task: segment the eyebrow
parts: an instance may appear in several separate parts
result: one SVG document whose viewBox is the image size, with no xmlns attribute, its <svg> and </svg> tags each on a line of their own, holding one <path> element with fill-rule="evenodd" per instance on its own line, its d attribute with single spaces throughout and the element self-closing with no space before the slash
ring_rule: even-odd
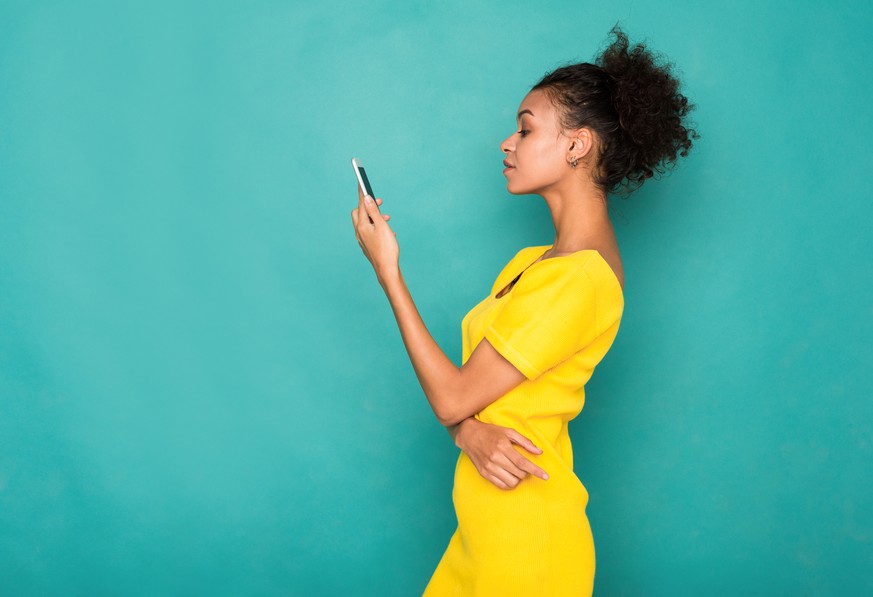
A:
<svg viewBox="0 0 873 597">
<path fill-rule="evenodd" d="M 517 116 L 517 120 L 520 119 L 523 114 L 527 113 L 531 115 L 531 116 L 535 116 L 534 115 L 529 109 L 525 109 L 525 110 L 520 111 Z"/>
</svg>

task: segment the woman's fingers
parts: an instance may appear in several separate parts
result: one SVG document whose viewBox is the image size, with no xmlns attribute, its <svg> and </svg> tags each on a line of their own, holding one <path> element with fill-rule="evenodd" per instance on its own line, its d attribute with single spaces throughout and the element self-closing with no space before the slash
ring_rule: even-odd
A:
<svg viewBox="0 0 873 597">
<path fill-rule="evenodd" d="M 508 486 L 498 477 L 494 476 L 486 477 L 486 479 L 499 488 L 505 490 L 512 489 L 512 487 Z"/>
<path fill-rule="evenodd" d="M 507 431 L 506 436 L 507 441 L 498 443 L 496 449 L 500 451 L 492 454 L 486 466 L 488 474 L 499 479 L 510 488 L 514 487 L 529 475 L 533 475 L 543 480 L 548 480 L 549 476 L 545 471 L 519 453 L 510 442 L 514 440 Z M 519 435 L 533 450 L 539 450 L 525 436 Z M 514 434 L 518 434 L 513 430 L 508 430 Z"/>
<path fill-rule="evenodd" d="M 498 467 L 494 467 L 490 473 L 491 477 L 495 480 L 500 482 L 494 484 L 504 489 L 510 489 L 516 487 L 521 480 L 521 479 L 504 468 Z"/>
<path fill-rule="evenodd" d="M 378 206 L 382 202 L 377 198 L 367 197 L 364 204 L 370 223 L 374 225 L 374 227 L 379 228 L 377 221 L 380 219 L 384 220 Z"/>
<path fill-rule="evenodd" d="M 549 478 L 547 473 L 538 466 L 514 450 L 513 460 L 517 466 L 528 473 L 533 474 L 545 480 Z M 513 429 L 508 429 L 506 436 L 514 443 L 523 447 L 530 452 L 537 454 L 541 454 L 542 450 L 534 445 L 530 440 Z"/>
<path fill-rule="evenodd" d="M 494 456 L 488 465 L 488 473 L 492 476 L 498 479 L 509 488 L 513 488 L 519 484 L 528 474 L 519 468 L 511 461 L 507 455 L 502 453 Z"/>
<path fill-rule="evenodd" d="M 533 442 L 513 429 L 507 428 L 506 436 L 513 442 L 521 446 L 530 452 L 537 454 L 541 454 L 542 450 L 533 444 Z"/>
<path fill-rule="evenodd" d="M 523 455 L 513 444 L 520 445 L 533 454 L 543 454 L 542 450 L 533 444 L 529 439 L 510 428 L 497 425 L 480 424 L 476 426 L 476 432 L 471 435 L 467 433 L 458 436 L 459 446 L 471 459 L 482 477 L 501 489 L 513 489 L 530 474 L 546 481 L 549 477 L 545 471 Z"/>
<path fill-rule="evenodd" d="M 382 214 L 382 218 L 386 221 L 390 220 L 390 215 L 386 214 Z M 377 206 L 381 206 L 382 204 L 382 199 L 377 197 L 376 202 Z"/>
<path fill-rule="evenodd" d="M 510 458 L 516 467 L 521 470 L 526 474 L 532 474 L 544 480 L 548 480 L 549 476 L 545 471 L 535 464 L 522 456 L 516 452 L 516 454 Z"/>
<path fill-rule="evenodd" d="M 351 215 L 355 232 L 356 240 L 364 254 L 367 255 L 367 251 L 360 234 L 360 231 L 358 227 L 359 215 L 359 209 L 358 208 L 351 210 Z"/>
<path fill-rule="evenodd" d="M 515 487 L 527 476 L 526 472 L 515 464 L 510 457 L 502 453 L 494 464 L 498 469 L 492 474 L 498 474 L 503 482 L 511 487 Z"/>
<path fill-rule="evenodd" d="M 384 214 L 381 214 L 379 207 L 382 203 L 382 198 L 370 198 L 368 202 L 366 197 L 362 195 L 359 188 L 359 212 L 358 216 L 361 220 L 365 215 L 369 224 L 376 226 L 377 216 L 381 217 L 383 222 L 389 219 L 384 217 Z"/>
<path fill-rule="evenodd" d="M 363 196 L 359 189 L 359 195 L 358 212 L 357 216 L 358 226 L 366 222 L 372 223 L 369 218 L 366 209 Z"/>
<path fill-rule="evenodd" d="M 509 489 L 513 488 L 520 482 L 520 478 L 511 472 L 513 470 L 522 477 L 527 475 L 513 465 L 505 455 L 501 453 L 493 453 L 485 457 L 479 463 L 479 459 L 474 459 L 474 463 L 481 476 L 493 484 L 502 489 Z"/>
<path fill-rule="evenodd" d="M 360 198 L 359 201 L 359 207 L 355 208 L 356 209 L 351 210 L 351 214 L 353 225 L 357 227 L 358 218 L 360 205 Z M 390 215 L 386 214 L 382 214 L 383 219 L 386 221 L 390 220 Z M 382 205 L 382 199 L 380 198 L 376 200 L 377 205 Z"/>
</svg>

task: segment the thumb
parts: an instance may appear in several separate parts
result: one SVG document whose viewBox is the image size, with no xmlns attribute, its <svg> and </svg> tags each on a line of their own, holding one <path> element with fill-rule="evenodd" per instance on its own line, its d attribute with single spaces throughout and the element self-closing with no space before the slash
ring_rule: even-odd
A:
<svg viewBox="0 0 873 597">
<path fill-rule="evenodd" d="M 367 213 L 370 216 L 374 223 L 378 225 L 379 222 L 384 223 L 383 219 L 376 203 L 375 202 L 374 198 L 368 195 L 365 195 L 364 200 L 364 206 Z"/>
</svg>

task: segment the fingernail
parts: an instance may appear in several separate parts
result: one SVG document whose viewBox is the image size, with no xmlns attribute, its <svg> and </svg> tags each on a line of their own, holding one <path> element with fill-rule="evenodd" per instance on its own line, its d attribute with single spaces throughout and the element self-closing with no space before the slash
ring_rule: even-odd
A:
<svg viewBox="0 0 873 597">
<path fill-rule="evenodd" d="M 373 201 L 372 197 L 371 197 L 368 195 L 365 196 L 365 201 L 368 203 L 372 203 Z"/>
<path fill-rule="evenodd" d="M 548 480 L 549 479 L 549 475 L 548 474 L 544 474 L 543 478 L 544 480 Z"/>
</svg>

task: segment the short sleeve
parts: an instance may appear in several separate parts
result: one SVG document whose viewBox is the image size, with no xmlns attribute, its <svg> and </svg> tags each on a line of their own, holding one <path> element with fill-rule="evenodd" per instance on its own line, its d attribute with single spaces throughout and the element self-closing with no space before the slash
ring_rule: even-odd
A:
<svg viewBox="0 0 873 597">
<path fill-rule="evenodd" d="M 595 286 L 585 267 L 585 261 L 574 259 L 556 259 L 541 262 L 524 272 L 511 291 L 503 300 L 506 301 L 485 333 L 485 337 L 501 355 L 509 361 L 530 381 L 584 349 L 598 335 Z"/>
</svg>

